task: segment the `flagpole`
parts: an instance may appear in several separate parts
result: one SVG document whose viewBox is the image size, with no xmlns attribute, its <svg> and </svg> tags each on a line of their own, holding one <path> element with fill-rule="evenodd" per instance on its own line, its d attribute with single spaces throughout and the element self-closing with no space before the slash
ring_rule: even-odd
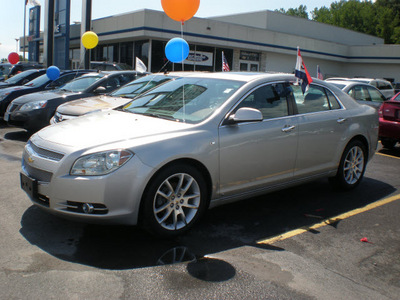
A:
<svg viewBox="0 0 400 300">
<path fill-rule="evenodd" d="M 24 30 L 23 35 L 23 61 L 25 61 L 25 44 L 26 28 L 26 3 L 28 3 L 24 0 L 25 1 L 24 8 L 24 21 L 23 32 Z"/>
</svg>

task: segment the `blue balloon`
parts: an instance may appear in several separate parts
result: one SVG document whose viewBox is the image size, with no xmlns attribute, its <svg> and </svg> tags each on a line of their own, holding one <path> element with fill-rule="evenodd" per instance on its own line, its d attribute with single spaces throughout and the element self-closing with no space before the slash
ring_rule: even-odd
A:
<svg viewBox="0 0 400 300">
<path fill-rule="evenodd" d="M 165 53 L 168 60 L 174 63 L 179 63 L 183 61 L 188 57 L 189 53 L 189 46 L 187 42 L 184 39 L 180 38 L 172 38 L 167 44 L 165 48 Z"/>
<path fill-rule="evenodd" d="M 58 67 L 54 66 L 50 66 L 50 68 L 49 66 L 46 72 L 47 77 L 51 80 L 53 80 L 53 81 L 59 78 L 60 74 L 60 69 Z"/>
</svg>

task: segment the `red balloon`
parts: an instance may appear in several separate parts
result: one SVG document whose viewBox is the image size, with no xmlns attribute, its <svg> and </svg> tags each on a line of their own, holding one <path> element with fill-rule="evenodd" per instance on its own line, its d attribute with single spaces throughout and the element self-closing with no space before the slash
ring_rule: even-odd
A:
<svg viewBox="0 0 400 300">
<path fill-rule="evenodd" d="M 12 52 L 8 55 L 8 59 L 9 63 L 14 65 L 15 64 L 19 62 L 19 56 L 16 52 Z"/>
</svg>

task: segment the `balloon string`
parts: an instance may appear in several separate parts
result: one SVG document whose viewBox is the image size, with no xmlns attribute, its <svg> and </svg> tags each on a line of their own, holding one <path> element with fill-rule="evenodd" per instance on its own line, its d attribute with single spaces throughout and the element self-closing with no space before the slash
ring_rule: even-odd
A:
<svg viewBox="0 0 400 300">
<path fill-rule="evenodd" d="M 185 101 L 185 86 L 184 84 L 182 88 L 182 92 L 183 110 L 183 122 L 185 123 L 186 110 Z M 184 23 L 182 20 L 181 25 L 181 36 L 182 40 L 184 39 L 183 34 L 183 27 Z M 184 71 L 184 60 L 182 60 L 182 71 Z M 184 56 L 184 50 L 182 46 L 182 59 Z"/>
</svg>

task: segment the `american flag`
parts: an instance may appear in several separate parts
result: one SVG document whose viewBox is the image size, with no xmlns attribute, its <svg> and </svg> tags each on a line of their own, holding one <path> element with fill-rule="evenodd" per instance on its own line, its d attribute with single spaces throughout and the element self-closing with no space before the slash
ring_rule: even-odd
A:
<svg viewBox="0 0 400 300">
<path fill-rule="evenodd" d="M 317 78 L 321 80 L 323 80 L 323 76 L 320 69 L 319 65 L 317 65 Z"/>
<path fill-rule="evenodd" d="M 222 71 L 225 72 L 229 72 L 230 70 L 229 66 L 226 59 L 223 50 L 222 52 Z"/>
</svg>

